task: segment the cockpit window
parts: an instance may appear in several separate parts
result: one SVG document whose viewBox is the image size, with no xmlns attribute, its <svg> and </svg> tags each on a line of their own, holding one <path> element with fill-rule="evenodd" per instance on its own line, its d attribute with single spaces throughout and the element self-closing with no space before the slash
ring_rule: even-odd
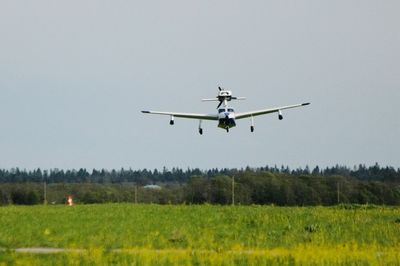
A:
<svg viewBox="0 0 400 266">
<path fill-rule="evenodd" d="M 225 109 L 222 108 L 218 110 L 219 113 L 226 112 L 234 112 L 234 109 L 231 108 Z"/>
</svg>

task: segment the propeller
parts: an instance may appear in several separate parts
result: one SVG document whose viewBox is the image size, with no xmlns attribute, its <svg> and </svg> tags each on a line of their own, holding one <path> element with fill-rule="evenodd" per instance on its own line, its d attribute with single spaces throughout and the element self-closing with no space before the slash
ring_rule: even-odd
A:
<svg viewBox="0 0 400 266">
<path fill-rule="evenodd" d="M 202 101 L 218 101 L 219 103 L 217 107 L 218 110 L 225 101 L 238 100 L 243 100 L 246 98 L 242 97 L 234 97 L 231 95 L 231 91 L 226 90 L 220 86 L 218 86 L 218 88 L 219 92 L 217 97 L 208 99 L 202 99 Z"/>
<path fill-rule="evenodd" d="M 219 105 L 218 103 L 217 109 L 221 106 L 225 99 L 224 98 L 220 98 L 218 95 L 217 97 L 219 101 Z M 220 86 L 218 86 L 218 88 L 220 92 L 224 90 L 226 90 Z"/>
</svg>

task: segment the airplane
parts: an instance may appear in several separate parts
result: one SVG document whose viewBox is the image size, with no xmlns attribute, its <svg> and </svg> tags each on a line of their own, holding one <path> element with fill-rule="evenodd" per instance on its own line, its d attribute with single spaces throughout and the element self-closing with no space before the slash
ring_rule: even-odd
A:
<svg viewBox="0 0 400 266">
<path fill-rule="evenodd" d="M 203 135 L 202 120 L 211 120 L 218 121 L 218 127 L 223 129 L 229 132 L 229 129 L 236 126 L 236 120 L 246 118 L 251 118 L 251 124 L 250 128 L 251 132 L 254 132 L 254 117 L 256 116 L 273 113 L 278 113 L 278 119 L 282 121 L 283 117 L 282 110 L 284 110 L 308 105 L 311 103 L 306 103 L 284 106 L 275 108 L 265 109 L 247 112 L 235 113 L 234 109 L 228 106 L 228 102 L 232 100 L 245 100 L 245 97 L 236 97 L 232 96 L 232 92 L 223 88 L 218 87 L 219 91 L 217 98 L 206 99 L 202 99 L 202 101 L 219 101 L 217 108 L 219 113 L 215 114 L 203 114 L 187 113 L 171 112 L 149 111 L 141 111 L 146 114 L 170 115 L 170 125 L 174 125 L 174 117 L 184 118 L 195 119 L 199 120 L 199 134 Z"/>
</svg>

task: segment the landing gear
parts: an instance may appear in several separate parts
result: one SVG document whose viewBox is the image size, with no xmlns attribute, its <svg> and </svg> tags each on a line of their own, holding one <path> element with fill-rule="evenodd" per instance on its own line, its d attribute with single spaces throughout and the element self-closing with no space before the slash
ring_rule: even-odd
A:
<svg viewBox="0 0 400 266">
<path fill-rule="evenodd" d="M 229 132 L 229 128 L 227 126 L 226 131 L 228 134 Z"/>
<path fill-rule="evenodd" d="M 252 115 L 251 118 L 251 127 L 250 128 L 251 132 L 254 132 L 254 119 Z"/>
<path fill-rule="evenodd" d="M 282 121 L 283 117 L 281 110 L 278 111 L 278 117 L 280 121 L 281 119 Z"/>
<path fill-rule="evenodd" d="M 172 114 L 170 117 L 170 125 L 174 125 L 174 117 Z"/>
<path fill-rule="evenodd" d="M 199 120 L 199 134 L 202 135 L 203 134 L 203 130 L 201 124 L 202 126 L 202 120 Z"/>
</svg>

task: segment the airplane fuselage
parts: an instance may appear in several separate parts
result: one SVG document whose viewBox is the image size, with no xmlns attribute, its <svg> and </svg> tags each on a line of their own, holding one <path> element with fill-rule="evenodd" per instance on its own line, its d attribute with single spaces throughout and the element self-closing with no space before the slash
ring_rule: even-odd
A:
<svg viewBox="0 0 400 266">
<path fill-rule="evenodd" d="M 228 130 L 228 129 L 236 126 L 235 118 L 235 114 L 233 109 L 231 108 L 220 108 L 218 111 L 218 127 Z"/>
</svg>

